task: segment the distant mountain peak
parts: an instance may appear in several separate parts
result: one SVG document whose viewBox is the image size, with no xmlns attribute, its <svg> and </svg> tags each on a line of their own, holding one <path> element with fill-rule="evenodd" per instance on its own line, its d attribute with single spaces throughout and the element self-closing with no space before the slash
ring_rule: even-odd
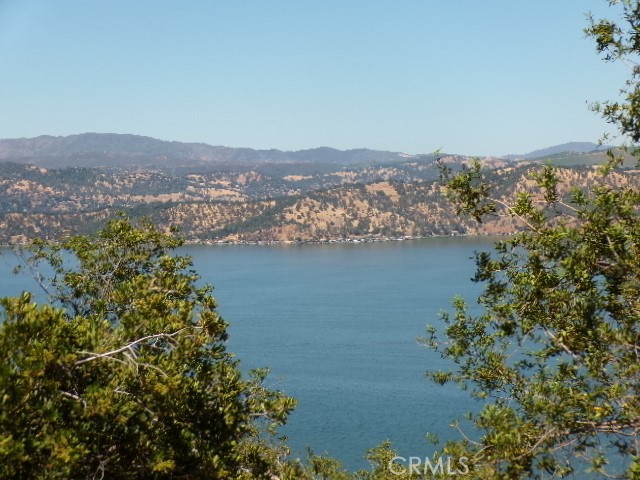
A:
<svg viewBox="0 0 640 480">
<path fill-rule="evenodd" d="M 504 158 L 515 159 L 532 159 L 545 157 L 562 153 L 587 153 L 599 150 L 605 150 L 610 147 L 590 142 L 569 142 L 537 150 L 524 154 L 512 154 L 504 156 Z"/>
</svg>

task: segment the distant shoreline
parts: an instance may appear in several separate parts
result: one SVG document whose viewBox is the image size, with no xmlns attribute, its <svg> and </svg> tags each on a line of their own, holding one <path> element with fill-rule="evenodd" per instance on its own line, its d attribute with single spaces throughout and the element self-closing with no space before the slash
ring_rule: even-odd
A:
<svg viewBox="0 0 640 480">
<path fill-rule="evenodd" d="M 183 246 L 258 246 L 310 245 L 349 244 L 356 245 L 363 244 L 416 241 L 430 239 L 461 238 L 489 238 L 494 237 L 499 238 L 512 236 L 516 233 L 508 234 L 461 234 L 418 236 L 386 237 L 376 237 L 337 239 L 315 240 L 241 240 L 237 241 L 223 240 L 184 240 Z M 18 247 L 24 247 L 31 244 L 28 242 L 17 244 L 0 244 L 0 249 L 8 249 Z M 63 240 L 56 240 L 51 243 L 58 243 Z"/>
<path fill-rule="evenodd" d="M 285 245 L 304 245 L 308 244 L 313 245 L 342 244 L 363 244 L 412 241 L 430 239 L 459 238 L 473 238 L 510 237 L 516 234 L 515 232 L 507 234 L 459 234 L 441 235 L 419 236 L 385 237 L 350 238 L 344 239 L 310 240 L 268 240 L 262 241 L 258 240 L 252 241 L 247 240 L 235 241 L 222 240 L 212 241 L 185 241 L 184 245 L 205 245 L 209 246 L 228 245 L 232 246 L 243 245 L 258 245 L 262 246 Z"/>
</svg>

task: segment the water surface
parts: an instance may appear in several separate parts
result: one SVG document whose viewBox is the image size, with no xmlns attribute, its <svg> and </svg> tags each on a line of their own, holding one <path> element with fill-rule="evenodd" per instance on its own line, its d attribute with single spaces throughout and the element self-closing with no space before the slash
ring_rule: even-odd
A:
<svg viewBox="0 0 640 480">
<path fill-rule="evenodd" d="M 271 368 L 268 384 L 298 399 L 298 406 L 283 431 L 296 454 L 304 456 L 307 446 L 317 453 L 327 453 L 342 460 L 349 469 L 368 467 L 364 457 L 366 450 L 389 438 L 402 456 L 430 456 L 434 448 L 425 441 L 426 433 L 435 433 L 442 439 L 457 438 L 459 434 L 448 425 L 475 405 L 465 393 L 452 386 L 441 387 L 430 382 L 424 376 L 425 370 L 449 367 L 439 355 L 418 344 L 416 337 L 423 335 L 426 323 L 440 324 L 438 312 L 448 308 L 454 295 L 462 295 L 473 303 L 480 289 L 469 280 L 474 271 L 473 251 L 491 249 L 493 240 L 473 238 L 440 238 L 416 241 L 357 244 L 267 246 L 229 245 L 183 247 L 180 252 L 191 255 L 203 282 L 214 285 L 220 312 L 230 324 L 229 349 L 237 354 L 244 370 L 267 366 Z M 16 260 L 9 251 L 0 257 L 0 295 L 12 295 L 37 288 L 27 275 L 14 276 L 9 273 Z"/>
<path fill-rule="evenodd" d="M 417 241 L 351 245 L 249 246 L 189 247 L 184 250 L 194 257 L 196 267 L 206 281 L 214 284 L 220 312 L 230 323 L 230 349 L 238 354 L 245 368 L 271 366 L 270 384 L 297 398 L 299 403 L 284 432 L 297 452 L 303 454 L 307 445 L 318 453 L 326 452 L 342 460 L 351 468 L 366 467 L 364 452 L 389 438 L 402 456 L 423 456 L 434 450 L 424 439 L 428 432 L 437 434 L 442 440 L 458 436 L 449 423 L 474 407 L 468 395 L 451 386 L 441 387 L 424 378 L 426 369 L 448 368 L 439 355 L 416 342 L 427 323 L 440 324 L 439 312 L 448 308 L 454 295 L 462 295 L 473 303 L 480 289 L 469 280 L 476 269 L 472 258 L 474 250 L 491 248 L 492 241 L 486 239 L 448 238 Z"/>
</svg>

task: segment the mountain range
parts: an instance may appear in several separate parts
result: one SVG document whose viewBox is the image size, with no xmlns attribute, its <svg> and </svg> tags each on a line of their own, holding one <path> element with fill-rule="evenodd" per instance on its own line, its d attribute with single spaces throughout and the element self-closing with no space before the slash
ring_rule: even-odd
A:
<svg viewBox="0 0 640 480">
<path fill-rule="evenodd" d="M 364 149 L 341 150 L 325 147 L 296 151 L 283 151 L 275 149 L 263 150 L 208 145 L 203 143 L 188 143 L 160 140 L 149 137 L 126 134 L 100 133 L 84 133 L 70 136 L 39 136 L 34 138 L 0 139 L 0 160 L 31 164 L 48 168 L 71 167 L 120 167 L 143 166 L 160 168 L 167 167 L 192 167 L 216 164 L 297 163 L 311 163 L 352 166 L 402 161 L 413 156 L 399 152 Z M 532 159 L 565 152 L 580 153 L 595 151 L 601 148 L 597 144 L 585 142 L 572 142 L 520 155 L 510 155 L 503 157 L 510 159 Z"/>
<path fill-rule="evenodd" d="M 85 133 L 60 137 L 50 136 L 41 136 L 33 138 L 7 139 L 0 140 L 0 160 L 32 164 L 45 167 L 61 167 L 65 166 L 88 167 L 122 167 L 135 166 L 172 167 L 193 166 L 213 164 L 298 163 L 311 162 L 348 165 L 378 163 L 402 158 L 402 153 L 365 149 L 341 150 L 325 147 L 299 151 L 261 150 L 208 145 L 203 143 L 188 143 L 160 140 L 149 137 L 125 134 L 101 133 Z"/>
</svg>

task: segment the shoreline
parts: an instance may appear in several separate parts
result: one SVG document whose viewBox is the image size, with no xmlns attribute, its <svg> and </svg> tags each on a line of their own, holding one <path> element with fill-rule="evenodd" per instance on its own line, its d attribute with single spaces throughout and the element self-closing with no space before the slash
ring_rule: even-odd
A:
<svg viewBox="0 0 640 480">
<path fill-rule="evenodd" d="M 264 246 L 287 245 L 308 245 L 347 244 L 363 244 L 393 242 L 400 242 L 431 239 L 436 238 L 440 239 L 447 238 L 479 238 L 502 237 L 510 237 L 516 234 L 515 232 L 507 234 L 459 234 L 441 235 L 419 236 L 379 237 L 346 238 L 342 239 L 300 240 L 240 240 L 236 241 L 224 240 L 185 240 L 184 245 L 192 246 L 199 245 L 206 245 L 210 246 L 225 245 L 235 246 L 240 245 L 259 245 Z"/>
<path fill-rule="evenodd" d="M 256 246 L 311 245 L 346 244 L 364 244 L 394 242 L 403 242 L 429 239 L 460 238 L 472 238 L 509 237 L 514 236 L 517 232 L 505 234 L 460 234 L 417 236 L 378 237 L 345 238 L 341 239 L 301 240 L 193 240 L 195 239 L 188 240 L 183 238 L 183 246 L 218 246 L 223 245 L 236 246 L 249 245 Z M 5 249 L 29 246 L 30 242 L 10 244 L 0 244 L 0 249 Z M 53 243 L 57 243 L 61 240 L 49 240 Z"/>
</svg>

